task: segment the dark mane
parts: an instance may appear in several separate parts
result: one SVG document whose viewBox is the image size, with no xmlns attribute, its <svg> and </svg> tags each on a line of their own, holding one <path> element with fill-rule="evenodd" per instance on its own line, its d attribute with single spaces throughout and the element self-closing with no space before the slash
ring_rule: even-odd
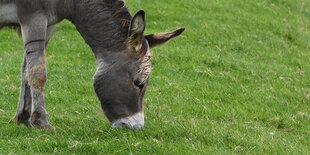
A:
<svg viewBox="0 0 310 155">
<path fill-rule="evenodd" d="M 131 17 L 129 13 L 128 9 L 125 5 L 123 1 L 118 1 L 114 4 L 115 8 L 116 8 L 114 14 L 113 12 L 113 17 L 118 18 L 119 18 L 122 24 L 122 26 L 126 27 L 125 26 L 129 27 L 130 22 L 131 18 Z"/>
<path fill-rule="evenodd" d="M 75 11 L 71 20 L 77 28 L 84 38 L 94 51 L 98 51 L 95 48 L 105 49 L 111 51 L 119 51 L 122 46 L 126 40 L 128 36 L 129 27 L 131 18 L 132 18 L 128 10 L 123 1 L 119 0 L 81 0 L 84 2 L 75 4 Z"/>
</svg>

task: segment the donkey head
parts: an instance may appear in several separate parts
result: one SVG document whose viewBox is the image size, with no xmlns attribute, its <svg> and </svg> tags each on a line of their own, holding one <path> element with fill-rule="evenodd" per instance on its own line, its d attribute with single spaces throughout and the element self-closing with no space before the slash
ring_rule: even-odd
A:
<svg viewBox="0 0 310 155">
<path fill-rule="evenodd" d="M 169 40 L 181 34 L 184 30 L 184 28 L 172 32 L 148 35 L 144 36 L 145 24 L 145 15 L 144 11 L 139 11 L 131 20 L 127 38 L 124 46 L 123 51 L 119 52 L 111 57 L 110 60 L 115 60 L 108 63 L 104 62 L 101 68 L 97 70 L 94 83 L 96 93 L 100 101 L 104 112 L 109 121 L 112 123 L 112 127 L 127 127 L 136 130 L 141 129 L 144 125 L 143 98 L 147 87 L 150 71 L 151 73 L 151 54 L 150 49 L 156 46 L 163 44 Z"/>
</svg>

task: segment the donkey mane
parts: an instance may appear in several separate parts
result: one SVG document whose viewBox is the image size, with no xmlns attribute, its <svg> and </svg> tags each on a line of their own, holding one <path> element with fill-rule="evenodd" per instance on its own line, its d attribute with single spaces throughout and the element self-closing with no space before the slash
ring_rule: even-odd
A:
<svg viewBox="0 0 310 155">
<path fill-rule="evenodd" d="M 119 0 L 82 0 L 82 3 L 75 3 L 74 9 L 75 11 L 73 15 L 71 20 L 73 24 L 77 27 L 77 30 L 81 33 L 85 40 L 95 52 L 98 51 L 120 51 L 124 46 L 128 35 L 131 17 L 129 12 L 123 1 Z"/>
</svg>

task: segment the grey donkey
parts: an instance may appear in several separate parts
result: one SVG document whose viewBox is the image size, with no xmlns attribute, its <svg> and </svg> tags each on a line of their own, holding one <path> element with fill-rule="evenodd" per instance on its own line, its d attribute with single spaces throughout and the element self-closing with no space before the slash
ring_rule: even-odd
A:
<svg viewBox="0 0 310 155">
<path fill-rule="evenodd" d="M 65 19 L 71 21 L 89 46 L 90 46 L 96 58 L 97 70 L 94 76 L 94 89 L 105 115 L 111 123 L 112 127 L 125 127 L 136 130 L 141 129 L 144 125 L 143 100 L 151 70 L 151 54 L 150 49 L 156 46 L 163 44 L 169 40 L 181 34 L 185 30 L 182 28 L 172 32 L 144 35 L 145 25 L 145 15 L 144 11 L 139 11 L 132 17 L 129 12 L 123 1 L 119 0 L 0 0 L 0 28 L 8 26 L 19 29 L 24 43 L 24 57 L 21 75 L 21 87 L 19 101 L 15 117 L 17 124 L 24 124 L 30 127 L 34 126 L 45 129 L 52 129 L 53 127 L 49 124 L 44 103 L 44 88 L 47 77 L 45 62 L 45 49 L 54 29 L 54 25 Z"/>
</svg>

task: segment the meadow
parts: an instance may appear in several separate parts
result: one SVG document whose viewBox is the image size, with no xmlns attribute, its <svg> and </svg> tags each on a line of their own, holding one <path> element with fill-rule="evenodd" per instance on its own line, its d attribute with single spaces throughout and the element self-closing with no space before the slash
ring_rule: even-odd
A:
<svg viewBox="0 0 310 155">
<path fill-rule="evenodd" d="M 48 45 L 46 54 L 48 75 L 45 93 L 46 105 L 50 116 L 49 121 L 55 128 L 54 132 L 16 125 L 12 120 L 18 101 L 20 82 L 20 70 L 23 54 L 23 42 L 12 29 L 0 30 L 0 154 L 132 154 L 310 154 L 310 0 L 304 0 L 162 0 L 126 0 L 128 7 L 132 14 L 141 9 L 145 10 L 147 25 L 146 34 L 168 31 L 181 27 L 186 27 L 184 34 L 165 45 L 153 50 L 153 69 L 144 103 L 145 119 L 145 128 L 139 132 L 126 129 L 112 129 L 102 113 L 99 102 L 95 95 L 92 84 L 96 67 L 94 55 L 71 23 L 67 21 L 60 23 Z"/>
</svg>

